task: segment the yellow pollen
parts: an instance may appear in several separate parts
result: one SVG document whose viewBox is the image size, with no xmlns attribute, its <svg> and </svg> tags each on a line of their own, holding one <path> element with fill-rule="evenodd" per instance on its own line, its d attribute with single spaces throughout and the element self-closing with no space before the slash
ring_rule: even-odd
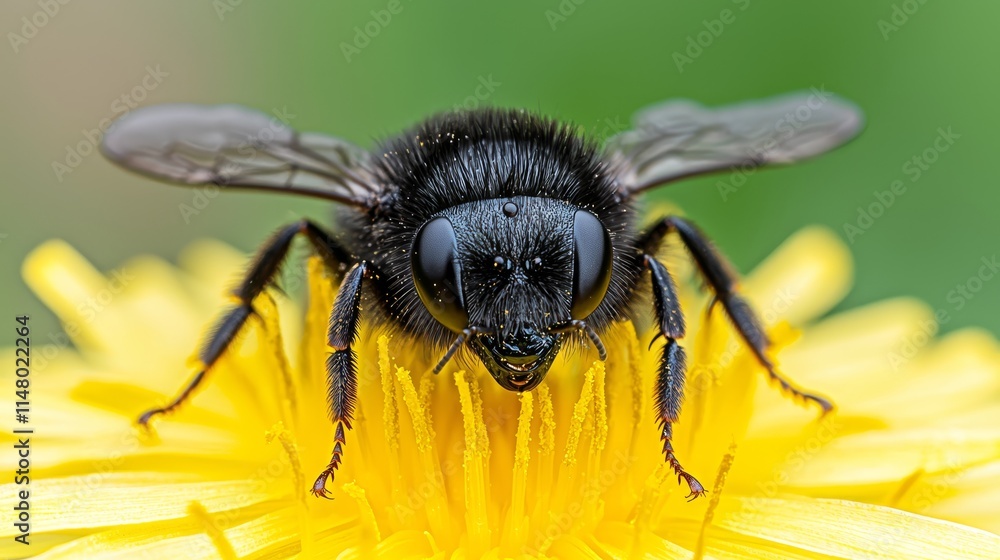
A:
<svg viewBox="0 0 1000 560">
<path fill-rule="evenodd" d="M 642 348 L 638 337 L 632 324 L 628 323 L 625 327 L 627 331 L 626 338 L 628 346 L 629 371 L 631 384 L 633 411 L 633 426 L 637 427 L 641 425 L 645 414 L 643 377 L 642 370 L 643 365 L 639 358 L 642 354 Z"/>
<path fill-rule="evenodd" d="M 306 490 L 305 478 L 297 443 L 294 437 L 285 427 L 283 423 L 279 421 L 269 430 L 265 432 L 265 442 L 272 443 L 276 438 L 281 445 L 291 466 L 293 478 L 293 490 L 297 503 L 297 516 L 299 521 L 302 538 L 301 544 L 303 555 L 307 556 L 313 547 L 313 535 L 311 517 L 309 511 L 309 505 Z"/>
<path fill-rule="evenodd" d="M 531 421 L 533 413 L 533 404 L 532 393 L 526 392 L 519 395 L 521 409 L 518 420 L 518 425 L 516 435 L 516 444 L 514 466 L 515 474 L 526 470 L 529 464 L 530 452 L 529 448 L 530 440 L 530 433 Z"/>
<path fill-rule="evenodd" d="M 539 526 L 542 522 L 547 522 L 553 486 L 553 465 L 555 461 L 555 436 L 556 424 L 554 408 L 548 383 L 544 381 L 536 389 L 539 402 L 539 410 L 538 449 L 539 463 L 536 469 L 537 477 L 535 486 L 536 490 L 536 499 L 530 515 L 531 519 L 530 526 Z"/>
<path fill-rule="evenodd" d="M 301 462 L 297 444 L 292 434 L 285 428 L 283 423 L 280 421 L 273 425 L 271 429 L 265 432 L 265 441 L 270 444 L 276 439 L 279 441 L 288 459 L 292 469 L 294 480 L 296 496 L 305 503 L 305 477 L 301 466 Z"/>
<path fill-rule="evenodd" d="M 486 428 L 485 419 L 481 388 L 479 384 L 478 377 L 469 372 L 466 372 L 466 379 L 470 386 L 470 394 L 472 398 L 473 412 L 473 418 L 476 419 L 476 433 L 477 453 L 488 460 L 491 451 L 490 450 L 487 427 Z M 485 467 L 488 469 L 488 462 Z M 488 480 L 488 471 L 486 474 Z"/>
<path fill-rule="evenodd" d="M 419 399 L 422 407 L 426 414 L 426 421 L 430 438 L 433 440 L 435 439 L 435 433 L 433 425 L 432 406 L 432 398 L 435 385 L 435 376 L 432 372 L 428 371 L 423 374 L 420 382 L 419 391 Z"/>
<path fill-rule="evenodd" d="M 506 522 L 503 537 L 500 541 L 505 544 L 506 554 L 510 556 L 515 556 L 517 551 L 524 545 L 528 528 L 528 519 L 525 513 L 525 507 L 527 479 L 530 457 L 530 435 L 533 412 L 533 397 L 531 392 L 520 393 L 519 398 L 521 406 L 515 439 L 514 470 L 511 491 L 511 505 Z"/>
<path fill-rule="evenodd" d="M 596 367 L 592 367 L 586 372 L 580 396 L 574 407 L 570 424 L 563 463 L 566 467 L 571 467 L 575 465 L 578 444 L 583 428 L 594 392 L 594 379 Z"/>
<path fill-rule="evenodd" d="M 402 394 L 404 403 L 411 417 L 415 440 L 418 450 L 422 453 L 429 453 L 432 449 L 432 442 L 429 427 L 426 420 L 427 416 L 420 398 L 413 384 L 409 371 L 401 367 L 397 367 L 395 371 L 395 377 Z"/>
<path fill-rule="evenodd" d="M 395 367 L 395 380 L 403 398 L 403 402 L 411 419 L 411 425 L 418 454 L 419 467 L 414 474 L 415 480 L 426 481 L 434 481 L 445 480 L 433 446 L 433 437 L 428 422 L 429 415 L 425 412 L 423 403 L 413 384 L 409 371 L 401 367 Z M 432 533 L 439 535 L 451 535 L 448 503 L 442 487 L 432 484 L 426 500 L 425 509 Z"/>
<path fill-rule="evenodd" d="M 550 454 L 554 453 L 555 445 L 555 431 L 556 425 L 554 409 L 549 389 L 546 382 L 542 382 L 537 389 L 540 406 L 539 414 L 540 418 L 539 437 L 539 450 L 541 454 Z"/>
<path fill-rule="evenodd" d="M 393 503 L 397 504 L 405 503 L 405 483 L 402 473 L 399 449 L 400 430 L 399 421 L 399 409 L 397 405 L 397 386 L 390 363 L 388 348 L 388 336 L 382 335 L 377 339 L 378 365 L 383 395 L 383 419 L 385 440 L 389 449 L 388 458 L 388 475 Z"/>
<path fill-rule="evenodd" d="M 486 501 L 488 490 L 484 461 L 485 457 L 480 446 L 480 430 L 485 431 L 481 415 L 477 415 L 475 403 L 478 396 L 473 396 L 472 391 L 475 387 L 469 375 L 462 371 L 455 374 L 455 381 L 459 394 L 465 437 L 464 468 L 464 480 L 466 515 L 466 527 L 469 539 L 470 557 L 479 557 L 489 548 L 491 535 L 486 507 Z"/>
<path fill-rule="evenodd" d="M 399 422 L 398 409 L 396 405 L 396 386 L 390 365 L 387 336 L 383 335 L 378 338 L 377 344 L 378 352 L 378 364 L 384 396 L 383 419 L 386 442 L 393 457 L 398 456 Z"/>
<path fill-rule="evenodd" d="M 594 418 L 595 424 L 594 437 L 592 443 L 592 454 L 598 456 L 605 448 L 609 430 L 607 412 L 607 407 L 605 389 L 606 372 L 604 362 L 597 362 L 595 366 L 594 389 Z"/>
</svg>

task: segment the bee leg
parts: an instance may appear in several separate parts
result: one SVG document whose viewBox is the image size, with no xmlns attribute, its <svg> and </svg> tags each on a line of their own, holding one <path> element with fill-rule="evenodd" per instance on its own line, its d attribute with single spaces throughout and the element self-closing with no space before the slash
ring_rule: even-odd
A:
<svg viewBox="0 0 1000 560">
<path fill-rule="evenodd" d="M 262 246 L 240 284 L 233 290 L 232 295 L 239 304 L 222 317 L 199 352 L 199 359 L 202 367 L 177 396 L 167 405 L 144 412 L 136 422 L 145 428 L 153 417 L 173 411 L 187 400 L 206 377 L 207 373 L 235 339 L 249 317 L 254 314 L 252 302 L 273 280 L 281 265 L 292 241 L 299 234 L 305 234 L 330 267 L 335 267 L 351 258 L 349 253 L 332 238 L 308 219 L 284 227 L 277 232 Z"/>
<path fill-rule="evenodd" d="M 334 445 L 330 462 L 317 478 L 311 489 L 313 496 L 330 498 L 330 493 L 326 488 L 327 479 L 333 480 L 334 474 L 342 461 L 343 449 L 345 445 L 345 430 L 351 429 L 351 422 L 357 398 L 357 376 L 356 355 L 351 346 L 357 335 L 360 317 L 362 288 L 362 282 L 368 270 L 368 264 L 363 261 L 356 265 L 348 272 L 341 285 L 330 316 L 328 334 L 328 343 L 335 351 L 329 355 L 326 363 L 328 379 L 328 399 L 330 419 L 335 425 Z"/>
<path fill-rule="evenodd" d="M 711 242 L 694 224 L 680 217 L 668 216 L 647 231 L 640 241 L 640 247 L 652 253 L 665 236 L 672 231 L 677 233 L 692 256 L 701 273 L 732 321 L 737 331 L 750 348 L 758 362 L 765 367 L 772 382 L 776 382 L 785 393 L 806 402 L 811 402 L 819 406 L 824 414 L 833 410 L 833 404 L 825 397 L 802 390 L 778 372 L 774 364 L 767 354 L 770 342 L 758 318 L 747 302 L 738 293 L 737 277 L 732 267 Z"/>
<path fill-rule="evenodd" d="M 704 495 L 705 489 L 695 477 L 687 473 L 676 458 L 672 444 L 672 428 L 679 416 L 682 405 L 686 363 L 684 350 L 676 341 L 685 335 L 685 323 L 676 294 L 676 290 L 673 281 L 665 267 L 649 254 L 643 256 L 644 267 L 650 270 L 654 300 L 654 309 L 659 326 L 660 334 L 665 338 L 654 393 L 654 404 L 660 425 L 665 460 L 677 475 L 679 484 L 681 479 L 685 479 L 690 491 L 687 497 L 691 499 Z"/>
</svg>

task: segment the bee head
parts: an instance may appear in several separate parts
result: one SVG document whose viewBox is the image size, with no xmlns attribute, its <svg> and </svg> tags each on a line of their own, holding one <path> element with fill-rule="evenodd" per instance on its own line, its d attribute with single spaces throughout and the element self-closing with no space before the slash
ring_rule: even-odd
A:
<svg viewBox="0 0 1000 560">
<path fill-rule="evenodd" d="M 439 323 L 457 334 L 465 332 L 470 346 L 498 383 L 507 390 L 529 391 L 540 383 L 557 356 L 566 334 L 555 328 L 573 320 L 583 321 L 601 304 L 612 277 L 612 247 L 608 231 L 594 214 L 558 200 L 520 196 L 464 203 L 437 214 L 419 228 L 412 244 L 411 261 L 414 285 L 426 309 Z"/>
</svg>

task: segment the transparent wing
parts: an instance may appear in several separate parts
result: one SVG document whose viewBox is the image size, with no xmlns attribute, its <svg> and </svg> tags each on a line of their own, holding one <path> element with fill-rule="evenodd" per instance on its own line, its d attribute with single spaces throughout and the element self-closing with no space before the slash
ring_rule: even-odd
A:
<svg viewBox="0 0 1000 560">
<path fill-rule="evenodd" d="M 234 105 L 207 106 L 184 104 L 154 106 L 135 110 L 114 123 L 104 136 L 101 148 L 106 157 L 120 166 L 153 178 L 189 185 L 215 184 L 220 186 L 297 193 L 365 207 L 373 203 L 377 190 L 376 183 L 368 170 L 368 153 L 351 143 L 325 135 L 300 133 L 290 128 L 277 119 L 257 111 Z"/>
<path fill-rule="evenodd" d="M 626 197 L 648 189 L 687 177 L 739 167 L 790 163 L 818 155 L 839 146 L 855 136 L 863 126 L 862 112 L 852 104 L 824 91 L 814 90 L 762 100 L 714 108 L 708 108 L 688 100 L 671 101 L 642 110 L 634 118 L 634 128 L 609 139 L 606 150 L 610 158 L 621 166 L 621 192 Z"/>
</svg>

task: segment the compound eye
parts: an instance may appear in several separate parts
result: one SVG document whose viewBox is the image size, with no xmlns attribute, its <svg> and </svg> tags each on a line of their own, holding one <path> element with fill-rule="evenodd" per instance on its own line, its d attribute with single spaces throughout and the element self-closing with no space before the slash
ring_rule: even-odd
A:
<svg viewBox="0 0 1000 560">
<path fill-rule="evenodd" d="M 411 255 L 411 265 L 414 283 L 419 297 L 431 315 L 443 325 L 454 332 L 460 332 L 468 326 L 468 316 L 464 301 L 461 280 L 461 268 L 457 253 L 457 241 L 454 229 L 450 221 L 444 217 L 438 217 L 424 224 L 418 231 L 414 239 Z"/>
<path fill-rule="evenodd" d="M 575 213 L 574 222 L 574 265 L 571 315 L 573 319 L 583 320 L 596 309 L 604 298 L 610 282 L 612 269 L 612 248 L 609 234 L 597 217 L 588 212 L 580 210 Z"/>
</svg>

